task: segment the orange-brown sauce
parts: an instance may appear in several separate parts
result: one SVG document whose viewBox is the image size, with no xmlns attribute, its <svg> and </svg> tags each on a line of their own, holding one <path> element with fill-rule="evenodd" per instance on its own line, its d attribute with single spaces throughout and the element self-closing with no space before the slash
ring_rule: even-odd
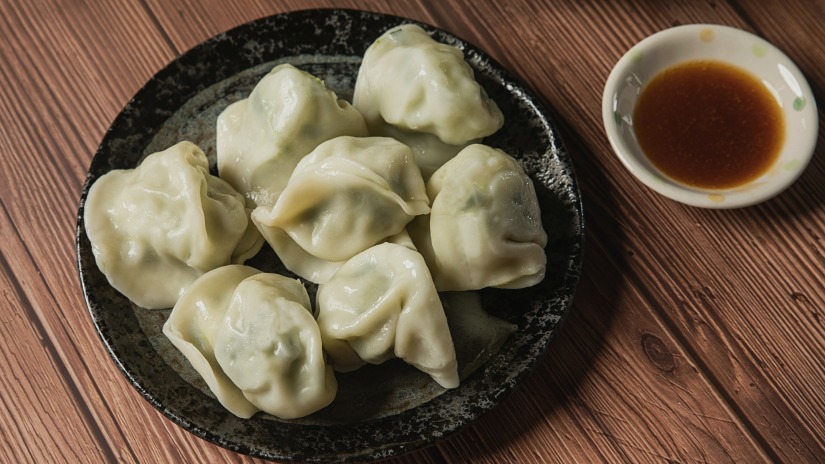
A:
<svg viewBox="0 0 825 464">
<path fill-rule="evenodd" d="M 655 76 L 643 89 L 637 101 L 633 116 L 634 131 L 642 149 L 654 165 L 668 176 L 680 182 L 702 188 L 722 189 L 742 185 L 764 174 L 775 161 L 784 141 L 785 125 L 781 109 L 773 96 L 761 82 L 745 71 L 730 65 L 713 61 L 692 61 L 666 69 Z"/>
</svg>

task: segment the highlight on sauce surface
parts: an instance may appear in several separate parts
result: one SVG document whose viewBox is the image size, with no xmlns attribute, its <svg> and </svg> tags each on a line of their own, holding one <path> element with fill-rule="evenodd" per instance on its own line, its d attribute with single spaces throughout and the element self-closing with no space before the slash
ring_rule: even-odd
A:
<svg viewBox="0 0 825 464">
<path fill-rule="evenodd" d="M 698 60 L 683 63 L 660 72 L 644 87 L 637 101 L 633 116 L 634 131 L 641 148 L 653 164 L 666 175 L 677 181 L 699 188 L 724 189 L 743 185 L 763 175 L 777 159 L 785 138 L 785 124 L 781 108 L 767 87 L 755 77 L 741 69 L 718 61 Z"/>
</svg>

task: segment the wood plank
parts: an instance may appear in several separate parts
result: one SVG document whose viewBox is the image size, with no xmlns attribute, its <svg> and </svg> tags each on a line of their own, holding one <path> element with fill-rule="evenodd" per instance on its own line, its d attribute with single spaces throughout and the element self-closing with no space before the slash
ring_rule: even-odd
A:
<svg viewBox="0 0 825 464">
<path fill-rule="evenodd" d="M 811 261 L 811 244 L 816 244 L 822 235 L 821 219 L 812 219 L 805 205 L 821 204 L 821 188 L 803 183 L 769 205 L 741 212 L 703 212 L 676 205 L 644 189 L 621 168 L 601 133 L 600 90 L 613 62 L 639 38 L 673 24 L 705 21 L 747 26 L 734 10 L 721 11 L 725 5 L 716 3 L 714 11 L 687 11 L 670 3 L 659 12 L 650 7 L 636 38 L 629 37 L 618 43 L 609 32 L 614 23 L 624 24 L 629 10 L 618 4 L 604 5 L 601 10 L 561 16 L 568 20 L 572 18 L 592 18 L 588 23 L 564 22 L 548 11 L 507 9 L 513 20 L 539 26 L 524 29 L 526 37 L 506 48 L 515 56 L 533 57 L 512 64 L 536 88 L 546 89 L 546 97 L 590 147 L 596 159 L 583 159 L 576 167 L 596 161 L 609 175 L 601 186 L 584 178 L 583 184 L 596 188 L 596 195 L 618 196 L 613 217 L 639 218 L 632 223 L 620 224 L 626 237 L 614 245 L 628 251 L 626 272 L 637 289 L 653 288 L 644 296 L 697 361 L 700 369 L 709 373 L 726 400 L 776 456 L 791 462 L 814 461 L 823 454 L 821 417 L 822 405 L 815 392 L 822 391 L 820 364 L 813 361 L 805 346 L 821 347 L 821 325 L 811 313 L 822 303 L 803 297 L 821 288 L 820 273 L 797 264 Z M 773 247 L 750 263 L 737 263 L 749 253 L 731 244 L 767 241 L 771 236 L 788 245 Z M 795 289 L 783 295 L 765 294 L 762 288 L 775 288 L 775 277 L 782 276 L 784 288 Z M 631 209 L 643 204 L 648 211 L 661 211 L 656 217 L 646 217 Z M 794 365 L 791 376 L 777 363 L 786 357 Z M 702 289 L 725 294 L 709 304 Z M 795 292 L 811 305 L 805 308 L 788 296 Z M 771 226 L 768 217 L 788 219 L 782 227 Z M 805 256 L 784 256 L 782 249 L 798 249 Z M 769 306 L 769 317 L 746 309 Z M 559 56 L 538 56 L 536 50 L 557 50 Z M 806 411 L 795 411 L 787 405 L 807 402 Z M 800 397 L 786 398 L 787 391 L 799 391 Z M 608 33 L 575 34 L 583 29 Z M 775 368 L 764 369 L 767 360 L 774 360 Z M 773 385 L 776 377 L 785 379 L 784 385 Z M 765 340 L 771 340 L 773 346 L 764 352 Z M 645 258 L 655 256 L 655 262 L 641 264 Z M 798 330 L 803 330 L 801 343 L 796 342 Z M 590 225 L 601 220 L 589 214 Z M 593 197 L 586 197 L 586 205 L 593 205 Z M 701 329 L 703 337 L 696 339 L 696 329 Z M 776 273 L 764 271 L 778 265 Z M 582 74 L 598 77 L 581 80 Z M 814 29 L 801 33 L 815 36 Z M 804 392 L 810 400 L 800 401 Z M 821 178 L 821 171 L 809 178 Z M 690 4 L 697 9 L 708 5 Z M 687 265 L 695 272 L 684 272 Z M 818 411 L 820 419 L 811 421 Z M 553 45 L 535 46 L 550 41 Z"/>
<path fill-rule="evenodd" d="M 0 239 L 4 245 L 0 253 L 0 292 L 3 310 L 0 314 L 0 337 L 8 342 L 0 345 L 0 362 L 3 366 L 4 375 L 0 376 L 0 424 L 6 445 L 0 447 L 0 462 L 58 462 L 66 459 L 77 462 L 88 459 L 101 461 L 114 458 L 113 450 L 107 446 L 105 434 L 92 419 L 83 399 L 66 374 L 59 357 L 60 347 L 55 345 L 47 328 L 40 325 L 37 313 L 52 311 L 54 307 L 42 307 L 28 298 L 24 283 L 14 279 L 11 267 L 23 261 L 32 266 L 28 256 L 19 252 L 24 248 L 11 231 L 13 227 L 4 204 L 0 203 Z"/>
<path fill-rule="evenodd" d="M 669 313 L 676 330 L 690 335 L 686 342 L 693 346 L 697 356 L 705 361 L 704 369 L 713 369 L 721 389 L 737 407 L 750 428 L 785 460 L 796 462 L 816 462 L 825 451 L 821 442 L 822 418 L 823 365 L 814 353 L 823 350 L 823 336 L 820 324 L 810 310 L 796 303 L 823 286 L 821 273 L 793 264 L 794 257 L 767 242 L 762 246 L 748 246 L 756 254 L 751 261 L 741 258 L 748 255 L 740 249 L 743 236 L 736 240 L 727 239 L 727 231 L 737 227 L 751 231 L 747 240 L 755 242 L 775 234 L 762 215 L 761 208 L 723 218 L 697 214 L 694 230 L 671 229 L 671 233 L 651 234 L 635 243 L 633 261 L 641 270 L 632 278 L 651 293 L 662 295 L 659 307 L 662 313 Z M 657 244 L 670 243 L 689 235 L 701 252 L 686 258 L 684 252 L 664 253 Z M 654 271 L 669 274 L 683 285 L 648 277 Z M 661 259 L 651 260 L 648 253 L 640 250 L 654 250 L 671 264 L 663 268 Z M 747 279 L 731 279 L 737 275 L 761 274 Z M 810 301 L 812 308 L 822 307 L 822 300 Z M 804 405 L 802 411 L 790 405 Z"/>
</svg>

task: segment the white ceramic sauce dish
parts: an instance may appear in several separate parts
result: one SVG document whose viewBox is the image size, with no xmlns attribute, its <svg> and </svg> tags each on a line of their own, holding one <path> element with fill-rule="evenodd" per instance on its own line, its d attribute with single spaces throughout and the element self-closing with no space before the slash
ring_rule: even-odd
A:
<svg viewBox="0 0 825 464">
<path fill-rule="evenodd" d="M 616 63 L 605 84 L 602 104 L 603 124 L 613 149 L 625 167 L 646 186 L 671 199 L 689 205 L 707 208 L 733 208 L 749 206 L 769 199 L 780 193 L 793 183 L 808 165 L 815 148 L 818 134 L 818 119 L 816 105 L 810 86 L 796 65 L 779 49 L 754 34 L 730 27 L 710 24 L 695 24 L 670 28 L 651 35 L 634 46 Z M 732 188 L 720 189 L 697 188 L 674 180 L 655 167 L 640 147 L 634 128 L 633 114 L 639 95 L 650 80 L 662 71 L 680 64 L 697 60 L 718 61 L 738 68 L 756 77 L 775 98 L 784 117 L 785 137 L 775 161 L 765 172 L 749 182 Z"/>
</svg>

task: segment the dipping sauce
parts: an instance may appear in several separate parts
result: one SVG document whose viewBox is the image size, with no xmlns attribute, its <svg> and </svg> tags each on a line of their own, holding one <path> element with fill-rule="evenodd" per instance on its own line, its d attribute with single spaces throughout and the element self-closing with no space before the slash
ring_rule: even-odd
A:
<svg viewBox="0 0 825 464">
<path fill-rule="evenodd" d="M 690 61 L 667 69 L 656 75 L 643 89 L 637 101 L 633 116 L 633 126 L 639 144 L 652 163 L 666 175 L 677 181 L 700 188 L 719 189 L 737 187 L 757 178 L 766 172 L 776 160 L 785 138 L 785 124 L 781 108 L 766 86 L 748 72 L 727 64 L 715 61 Z"/>
</svg>

